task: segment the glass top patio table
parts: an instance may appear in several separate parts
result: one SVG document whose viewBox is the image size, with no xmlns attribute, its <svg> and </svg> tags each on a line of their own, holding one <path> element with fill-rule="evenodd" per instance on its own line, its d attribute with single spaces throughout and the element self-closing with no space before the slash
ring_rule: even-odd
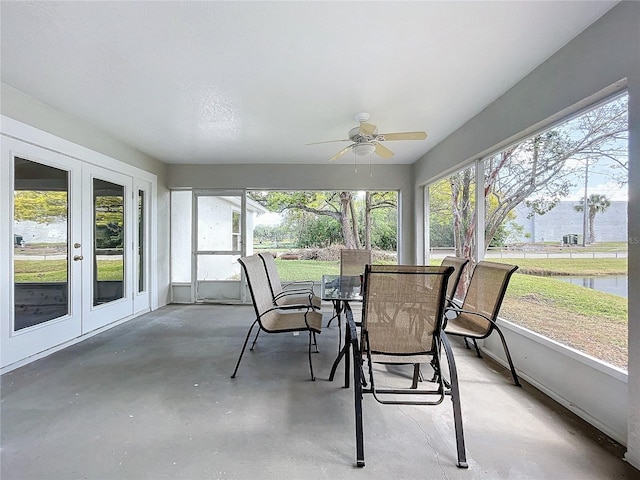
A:
<svg viewBox="0 0 640 480">
<path fill-rule="evenodd" d="M 362 276 L 323 275 L 321 287 L 321 298 L 324 300 L 337 302 L 342 301 L 351 301 L 362 302 Z"/>
<path fill-rule="evenodd" d="M 323 275 L 321 287 L 321 296 L 322 300 L 333 302 L 339 327 L 339 336 L 342 337 L 342 331 L 341 324 L 343 311 L 350 302 L 363 302 L 362 276 Z M 345 359 L 345 387 L 349 388 L 349 375 L 350 365 L 349 350 L 353 339 L 352 332 L 355 332 L 355 321 L 353 325 L 346 325 L 344 344 L 340 341 L 338 355 L 332 367 L 329 380 L 333 381 L 337 367 L 343 358 Z"/>
</svg>

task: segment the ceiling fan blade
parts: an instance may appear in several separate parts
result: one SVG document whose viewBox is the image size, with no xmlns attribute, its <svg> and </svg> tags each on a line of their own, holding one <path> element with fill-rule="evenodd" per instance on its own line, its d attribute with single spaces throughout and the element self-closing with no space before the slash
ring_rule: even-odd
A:
<svg viewBox="0 0 640 480">
<path fill-rule="evenodd" d="M 337 142 L 352 141 L 349 139 L 341 139 L 339 140 L 334 140 L 317 142 L 307 143 L 304 145 L 313 145 L 320 144 L 333 143 Z"/>
<path fill-rule="evenodd" d="M 380 140 L 384 139 L 385 141 L 402 140 L 423 140 L 427 138 L 427 133 L 423 131 L 416 132 L 403 132 L 379 134 Z"/>
<path fill-rule="evenodd" d="M 384 159 L 388 159 L 395 155 L 394 154 L 391 150 L 390 150 L 381 144 L 376 142 L 375 145 L 375 153 Z"/>
<path fill-rule="evenodd" d="M 363 122 L 361 122 L 359 128 L 359 132 L 362 134 L 370 135 L 374 135 L 377 129 L 377 126 L 369 123 Z"/>
<path fill-rule="evenodd" d="M 352 148 L 352 145 L 349 145 L 337 153 L 332 157 L 328 160 L 331 161 L 332 161 L 336 160 L 342 156 L 348 151 Z"/>
</svg>

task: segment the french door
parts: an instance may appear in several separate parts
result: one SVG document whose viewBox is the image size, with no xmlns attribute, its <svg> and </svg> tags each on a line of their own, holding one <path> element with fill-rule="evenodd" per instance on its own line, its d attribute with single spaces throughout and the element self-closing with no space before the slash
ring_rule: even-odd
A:
<svg viewBox="0 0 640 480">
<path fill-rule="evenodd" d="M 2 137 L 2 172 L 0 176 L 2 220 L 2 232 L 0 261 L 3 289 L 0 303 L 2 367 L 44 351 L 149 307 L 148 268 L 147 246 L 149 185 L 144 182 L 135 183 L 132 177 L 82 162 L 76 159 L 7 137 Z"/>
<path fill-rule="evenodd" d="M 81 248 L 81 254 L 73 257 L 77 261 L 79 256 L 82 266 L 83 290 L 82 294 L 83 314 L 83 333 L 94 330 L 133 313 L 133 292 L 131 288 L 133 279 L 132 257 L 133 249 L 133 178 L 108 170 L 93 166 L 83 170 L 83 192 L 89 193 L 83 196 L 82 221 L 82 237 L 84 244 Z"/>
</svg>

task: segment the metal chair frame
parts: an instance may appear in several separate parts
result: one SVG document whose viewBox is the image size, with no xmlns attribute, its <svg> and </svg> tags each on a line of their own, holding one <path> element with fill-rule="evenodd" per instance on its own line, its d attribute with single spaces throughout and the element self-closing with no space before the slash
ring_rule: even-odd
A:
<svg viewBox="0 0 640 480">
<path fill-rule="evenodd" d="M 363 393 L 371 393 L 380 404 L 405 405 L 439 405 L 447 395 L 452 399 L 458 468 L 467 468 L 461 407 L 455 361 L 450 343 L 442 328 L 447 282 L 454 269 L 446 266 L 368 265 L 365 271 L 365 287 L 361 334 L 360 374 Z M 417 389 L 415 375 L 412 386 L 405 388 L 377 388 L 373 366 L 374 363 L 383 364 L 405 364 L 430 363 L 434 369 L 433 387 Z M 380 300 L 381 296 L 390 292 L 375 291 L 384 276 L 389 276 L 388 287 L 398 289 L 391 292 L 395 301 Z M 440 360 L 442 348 L 446 355 L 449 374 L 448 381 L 443 378 Z M 364 381 L 363 361 L 365 357 L 368 364 L 369 388 Z M 404 276 L 412 276 L 417 280 L 413 283 L 399 281 Z M 381 340 L 375 329 L 384 329 L 383 336 L 388 342 Z M 351 308 L 346 311 L 349 324 L 353 324 Z M 363 446 L 358 444 L 359 453 L 364 463 Z M 379 350 L 390 347 L 393 351 Z M 429 396 L 436 397 L 431 400 L 425 399 Z M 404 394 L 406 399 L 400 399 Z"/>
<path fill-rule="evenodd" d="M 308 304 L 297 304 L 278 306 L 272 305 L 272 295 L 267 286 L 267 274 L 261 259 L 256 255 L 241 258 L 237 261 L 242 265 L 252 297 L 256 318 L 250 327 L 245 338 L 241 351 L 231 378 L 235 377 L 246 348 L 249 338 L 255 326 L 259 327 L 258 331 L 250 349 L 253 350 L 261 330 L 270 333 L 279 333 L 305 331 L 309 332 L 308 351 L 308 356 L 311 378 L 315 382 L 313 368 L 311 346 L 315 345 L 317 350 L 316 333 L 321 333 L 322 319 L 322 314 L 316 311 Z"/>
<path fill-rule="evenodd" d="M 487 338 L 495 330 L 499 334 L 512 377 L 516 386 L 521 386 L 504 336 L 497 323 L 498 315 L 512 274 L 517 270 L 518 266 L 494 262 L 480 261 L 475 267 L 464 298 L 460 306 L 450 303 L 445 312 L 445 323 L 444 329 L 447 334 L 463 337 L 468 349 L 467 339 L 472 339 L 478 358 L 482 357 L 476 340 Z M 491 312 L 479 312 L 475 306 L 476 301 L 469 299 L 479 289 L 486 293 L 486 288 L 481 288 L 487 284 L 480 277 L 486 272 L 498 272 L 501 280 L 492 293 L 493 303 Z M 486 328 L 482 331 L 475 332 L 464 327 L 459 327 L 455 330 L 458 320 L 462 316 L 478 317 L 486 321 Z M 457 317 L 451 318 L 446 317 L 447 312 L 454 312 Z"/>
<path fill-rule="evenodd" d="M 268 283 L 273 299 L 273 304 L 277 306 L 296 304 L 307 303 L 313 308 L 319 310 L 321 307 L 321 299 L 316 296 L 313 289 L 314 285 L 314 281 L 303 281 L 283 283 L 280 280 L 276 265 L 274 256 L 268 252 L 261 252 L 258 255 L 263 263 L 267 276 Z"/>
<path fill-rule="evenodd" d="M 441 261 L 441 266 L 451 266 L 454 268 L 454 272 L 451 276 L 447 285 L 446 300 L 448 305 L 455 304 L 455 296 L 463 271 L 470 260 L 468 258 L 453 256 L 447 256 Z"/>
</svg>

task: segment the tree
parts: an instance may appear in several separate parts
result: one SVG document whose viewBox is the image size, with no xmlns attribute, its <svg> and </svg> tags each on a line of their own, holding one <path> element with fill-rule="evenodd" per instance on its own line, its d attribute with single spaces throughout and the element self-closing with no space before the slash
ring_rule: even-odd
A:
<svg viewBox="0 0 640 480">
<path fill-rule="evenodd" d="M 295 244 L 297 248 L 324 248 L 335 243 L 341 243 L 341 232 L 340 225 L 330 217 L 326 216 L 319 216 L 306 212 L 302 212 L 303 221 L 299 224 L 297 240 Z"/>
<path fill-rule="evenodd" d="M 429 205 L 429 231 L 430 245 L 433 247 L 454 247 L 452 204 L 452 190 L 450 180 L 444 179 L 429 186 L 428 193 L 429 197 L 428 201 Z"/>
<path fill-rule="evenodd" d="M 305 229 L 305 238 L 300 240 L 301 244 L 308 245 L 312 243 L 316 245 L 322 245 L 321 238 L 333 240 L 333 231 L 324 221 L 314 226 L 314 235 L 323 235 L 323 237 L 309 238 L 306 233 L 313 222 L 308 216 L 295 214 L 294 212 L 304 212 L 317 216 L 328 217 L 337 222 L 340 227 L 342 242 L 346 248 L 362 248 L 361 233 L 361 224 L 362 219 L 359 213 L 361 205 L 357 192 L 350 191 L 330 192 L 265 192 L 253 191 L 248 194 L 251 198 L 271 211 L 280 212 L 290 212 L 301 224 Z M 364 217 L 364 228 L 362 233 L 365 239 L 365 248 L 371 248 L 373 223 L 372 218 L 372 212 L 381 209 L 394 209 L 397 205 L 397 192 L 367 192 L 365 196 Z"/>
<path fill-rule="evenodd" d="M 371 249 L 372 245 L 372 220 L 373 212 L 381 209 L 397 211 L 397 192 L 373 192 L 367 191 L 365 194 L 365 249 Z M 390 229 L 397 231 L 397 218 L 395 218 L 396 224 Z M 387 249 L 380 244 L 380 248 Z M 388 241 L 383 243 L 388 245 Z"/>
<path fill-rule="evenodd" d="M 47 224 L 59 221 L 64 221 L 67 217 L 67 191 L 44 191 L 24 190 L 14 192 L 14 219 L 17 221 L 33 221 L 38 223 Z"/>
<path fill-rule="evenodd" d="M 307 191 L 285 192 L 278 191 L 270 192 L 253 191 L 248 194 L 251 198 L 273 212 L 300 211 L 308 212 L 317 215 L 328 216 L 336 220 L 341 226 L 344 243 L 347 248 L 356 248 L 352 224 L 349 215 L 351 210 L 352 192 L 311 192 Z"/>
<path fill-rule="evenodd" d="M 586 205 L 587 203 L 587 210 L 589 226 L 589 243 L 595 243 L 595 217 L 597 213 L 603 213 L 610 207 L 611 203 L 605 195 L 597 194 L 592 194 L 587 197 Z M 574 209 L 579 212 L 584 212 L 584 202 L 582 202 L 574 206 Z"/>
<path fill-rule="evenodd" d="M 588 157 L 590 163 L 596 163 L 601 158 L 620 158 L 620 144 L 627 134 L 627 116 L 626 97 L 622 97 L 590 111 L 565 124 L 534 136 L 484 160 L 485 238 L 485 247 L 490 245 L 499 228 L 518 205 L 525 204 L 530 208 L 531 214 L 543 214 L 554 208 L 561 199 L 567 196 L 575 181 L 580 162 Z M 475 227 L 475 209 L 471 209 L 472 203 L 473 176 L 469 173 L 471 168 L 451 176 L 454 235 L 456 242 L 456 254 L 470 257 L 474 249 Z"/>
</svg>

